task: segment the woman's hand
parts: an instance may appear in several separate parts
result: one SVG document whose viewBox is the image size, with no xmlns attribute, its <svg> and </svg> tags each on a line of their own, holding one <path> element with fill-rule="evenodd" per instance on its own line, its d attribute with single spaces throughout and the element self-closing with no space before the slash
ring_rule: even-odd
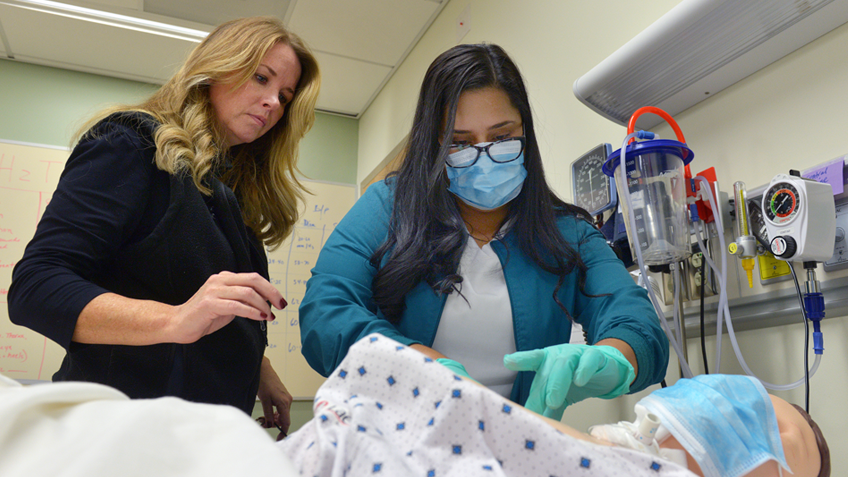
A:
<svg viewBox="0 0 848 477">
<path fill-rule="evenodd" d="M 528 409 L 553 419 L 560 420 L 566 407 L 590 397 L 611 399 L 627 392 L 636 375 L 633 367 L 623 353 L 613 346 L 600 345 L 560 344 L 541 349 L 517 352 L 504 357 L 505 368 L 517 371 L 532 371 L 536 373 L 531 385 L 530 394 L 525 404 Z"/>
<path fill-rule="evenodd" d="M 279 309 L 283 309 L 287 303 L 279 292 L 265 279 L 257 273 L 238 273 L 222 272 L 208 278 L 204 285 L 184 304 L 176 306 L 150 300 L 131 299 L 112 293 L 104 293 L 91 300 L 79 315 L 72 338 L 74 342 L 96 344 L 112 344 L 138 346 L 162 343 L 191 343 L 224 327 L 237 316 L 260 321 L 271 321 L 275 318 L 268 303 Z"/>
<path fill-rule="evenodd" d="M 173 342 L 182 343 L 191 343 L 226 326 L 237 316 L 259 321 L 273 321 L 274 317 L 268 302 L 281 310 L 286 306 L 286 302 L 278 290 L 258 273 L 239 273 L 223 272 L 211 276 L 197 292 L 184 304 L 176 307 L 167 332 Z"/>
<path fill-rule="evenodd" d="M 292 401 L 293 399 L 271 365 L 270 361 L 267 357 L 263 357 L 260 373 L 260 384 L 257 394 L 263 407 L 264 419 L 260 421 L 265 428 L 277 427 L 280 431 L 279 440 L 287 435 L 291 423 L 290 412 Z"/>
</svg>

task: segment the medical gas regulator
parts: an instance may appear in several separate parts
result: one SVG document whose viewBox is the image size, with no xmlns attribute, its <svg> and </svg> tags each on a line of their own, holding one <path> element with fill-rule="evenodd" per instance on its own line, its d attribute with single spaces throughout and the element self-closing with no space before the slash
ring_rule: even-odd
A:
<svg viewBox="0 0 848 477">
<path fill-rule="evenodd" d="M 831 185 L 801 178 L 797 176 L 778 174 L 770 182 L 762 198 L 763 215 L 770 240 L 770 250 L 776 258 L 786 261 L 809 261 L 824 262 L 832 257 L 835 238 L 835 204 Z"/>
</svg>

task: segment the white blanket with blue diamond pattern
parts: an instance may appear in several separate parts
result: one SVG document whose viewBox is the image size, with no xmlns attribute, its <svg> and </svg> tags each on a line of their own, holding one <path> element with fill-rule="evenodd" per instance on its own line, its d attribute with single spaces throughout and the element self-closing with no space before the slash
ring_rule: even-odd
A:
<svg viewBox="0 0 848 477">
<path fill-rule="evenodd" d="M 409 476 L 432 477 L 455 476 L 565 476 L 569 475 L 616 476 L 690 476 L 695 475 L 672 463 L 628 449 L 602 446 L 579 440 L 555 430 L 536 415 L 483 387 L 457 377 L 451 371 L 420 353 L 376 333 L 363 339 L 352 347 L 345 359 L 319 390 L 313 405 L 315 418 L 279 444 L 304 476 Z"/>
</svg>

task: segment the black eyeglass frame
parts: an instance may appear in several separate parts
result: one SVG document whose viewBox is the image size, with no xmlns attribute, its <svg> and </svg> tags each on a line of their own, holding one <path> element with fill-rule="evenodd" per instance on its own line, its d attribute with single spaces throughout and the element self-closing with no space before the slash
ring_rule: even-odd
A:
<svg viewBox="0 0 848 477">
<path fill-rule="evenodd" d="M 477 153 L 473 161 L 466 165 L 457 166 L 451 165 L 450 160 L 451 152 L 446 159 L 446 165 L 456 169 L 465 168 L 473 166 L 479 159 L 481 153 L 484 152 L 488 155 L 493 162 L 500 163 L 509 163 L 519 158 L 526 146 L 526 136 L 515 136 L 492 142 L 485 146 L 470 145 L 463 147 L 464 148 L 456 153 L 458 153 L 470 147 L 476 149 Z M 493 158 L 489 153 L 489 148 L 493 146 L 515 140 L 519 140 L 522 146 L 514 158 L 504 161 L 499 161 Z M 460 146 L 451 144 L 448 149 Z"/>
</svg>

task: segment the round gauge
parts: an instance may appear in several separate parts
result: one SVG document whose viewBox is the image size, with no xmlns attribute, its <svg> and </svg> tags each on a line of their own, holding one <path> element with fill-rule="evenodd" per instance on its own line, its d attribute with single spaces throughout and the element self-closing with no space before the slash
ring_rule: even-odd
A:
<svg viewBox="0 0 848 477">
<path fill-rule="evenodd" d="M 585 209 L 592 215 L 596 215 L 615 206 L 616 199 L 613 179 L 603 173 L 602 167 L 607 158 L 609 145 L 602 144 L 572 163 L 572 177 L 574 204 Z"/>
<path fill-rule="evenodd" d="M 764 197 L 764 201 L 763 208 L 767 219 L 776 224 L 783 224 L 789 222 L 796 216 L 799 209 L 800 201 L 800 196 L 796 188 L 788 182 L 778 182 L 769 188 Z"/>
<path fill-rule="evenodd" d="M 604 159 L 600 156 L 591 156 L 583 161 L 575 167 L 574 176 L 574 180 L 576 187 L 575 201 L 582 207 L 588 210 L 596 210 L 610 202 L 609 189 L 607 184 L 610 178 L 604 174 L 601 170 Z"/>
<path fill-rule="evenodd" d="M 747 204 L 749 220 L 749 228 L 751 234 L 767 243 L 769 242 L 767 230 L 760 202 L 753 200 L 748 200 Z"/>
</svg>

